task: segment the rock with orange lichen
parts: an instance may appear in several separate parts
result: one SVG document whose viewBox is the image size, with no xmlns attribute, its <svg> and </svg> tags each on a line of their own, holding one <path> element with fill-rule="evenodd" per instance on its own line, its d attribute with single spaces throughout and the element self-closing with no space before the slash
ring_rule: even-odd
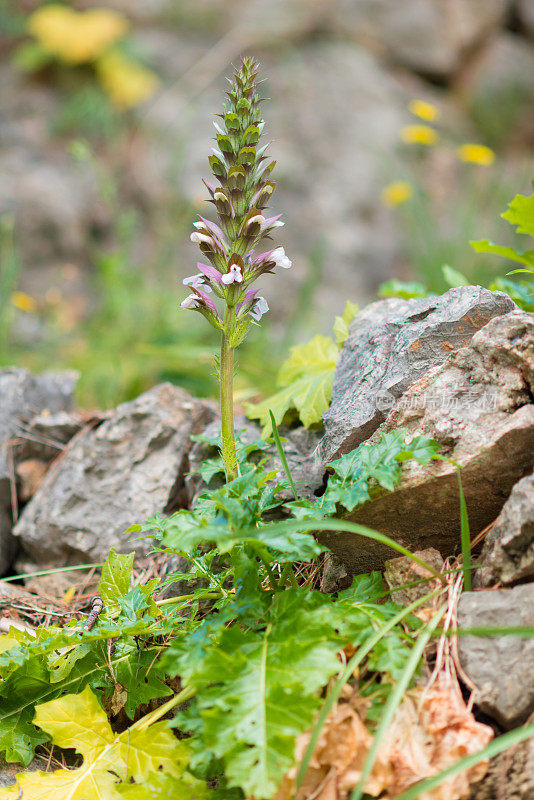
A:
<svg viewBox="0 0 534 800">
<path fill-rule="evenodd" d="M 457 464 L 462 467 L 461 473 L 472 537 L 476 535 L 497 517 L 514 485 L 534 468 L 534 315 L 518 310 L 493 319 L 474 335 L 468 345 L 459 349 L 442 365 L 435 366 L 409 387 L 399 399 L 383 424 L 369 440 L 369 444 L 376 444 L 380 435 L 395 430 L 404 430 L 408 438 L 422 436 L 436 440 L 440 445 L 440 453 L 453 460 L 433 461 L 425 465 L 409 462 L 404 465 L 401 483 L 393 492 L 383 493 L 350 514 L 350 520 L 383 532 L 412 551 L 433 546 L 446 558 L 460 551 L 460 524 Z M 388 547 L 342 532 L 320 534 L 320 538 L 344 563 L 348 572 L 353 574 L 379 568 L 392 553 Z"/>
<path fill-rule="evenodd" d="M 452 353 L 469 344 L 474 334 L 493 318 L 507 313 L 516 308 L 510 297 L 501 292 L 493 292 L 477 286 L 453 288 L 441 296 L 418 299 L 391 298 L 371 304 L 358 314 L 350 325 L 350 333 L 339 356 L 335 373 L 331 406 L 323 416 L 325 432 L 320 448 L 323 461 L 330 461 L 351 450 L 367 438 L 377 429 L 400 396 L 432 367 L 446 361 Z"/>
</svg>

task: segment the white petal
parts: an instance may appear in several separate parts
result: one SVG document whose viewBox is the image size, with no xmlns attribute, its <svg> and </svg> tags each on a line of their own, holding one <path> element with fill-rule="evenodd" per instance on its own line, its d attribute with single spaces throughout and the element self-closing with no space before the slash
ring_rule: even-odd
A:
<svg viewBox="0 0 534 800">
<path fill-rule="evenodd" d="M 197 307 L 199 303 L 199 300 L 197 296 L 192 294 L 187 297 L 181 302 L 181 307 L 184 309 L 193 309 Z"/>
<path fill-rule="evenodd" d="M 196 231 L 190 234 L 190 239 L 192 242 L 200 244 L 201 243 L 205 243 L 213 247 L 213 241 L 211 237 Z"/>
</svg>

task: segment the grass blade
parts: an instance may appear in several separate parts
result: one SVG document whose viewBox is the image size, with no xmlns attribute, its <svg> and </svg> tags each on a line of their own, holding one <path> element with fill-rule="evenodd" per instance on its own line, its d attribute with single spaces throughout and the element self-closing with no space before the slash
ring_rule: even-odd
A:
<svg viewBox="0 0 534 800">
<path fill-rule="evenodd" d="M 480 751 L 466 756 L 436 775 L 419 782 L 395 798 L 395 800 L 412 800 L 440 785 L 448 777 L 454 775 L 477 764 L 481 761 L 497 755 L 512 746 L 534 736 L 534 722 L 500 736 Z"/>
<path fill-rule="evenodd" d="M 371 772 L 379 749 L 385 735 L 391 723 L 396 710 L 402 700 L 403 696 L 418 665 L 425 647 L 442 618 L 447 606 L 444 604 L 420 633 L 417 642 L 395 687 L 392 691 L 385 705 L 380 721 L 376 730 L 373 742 L 365 761 L 360 780 L 350 796 L 350 800 L 361 800 L 365 783 Z"/>
<path fill-rule="evenodd" d="M 293 493 L 294 499 L 297 500 L 298 498 L 296 490 L 288 465 L 284 450 L 283 449 L 278 429 L 273 412 L 269 409 L 269 413 L 271 421 L 273 438 L 287 478 Z"/>
<path fill-rule="evenodd" d="M 469 523 L 466 503 L 461 480 L 460 469 L 461 468 L 457 467 L 458 482 L 459 486 L 460 510 L 461 536 L 462 557 L 464 580 L 464 587 L 466 591 L 471 591 L 471 540 Z"/>
<path fill-rule="evenodd" d="M 0 584 L 6 582 L 17 581 L 24 577 L 24 579 L 66 572 L 81 570 L 89 570 L 93 568 L 99 568 L 103 566 L 105 562 L 99 562 L 97 563 L 92 563 L 70 566 L 48 569 L 48 570 L 26 573 L 23 576 L 19 575 L 15 575 L 3 578 L 0 579 Z"/>
</svg>

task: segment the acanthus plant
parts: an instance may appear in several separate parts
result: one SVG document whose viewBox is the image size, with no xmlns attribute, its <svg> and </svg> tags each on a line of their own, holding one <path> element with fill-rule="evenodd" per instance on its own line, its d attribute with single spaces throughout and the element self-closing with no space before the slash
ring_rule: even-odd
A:
<svg viewBox="0 0 534 800">
<path fill-rule="evenodd" d="M 268 144 L 259 146 L 264 126 L 261 116 L 261 100 L 258 93 L 257 64 L 252 58 L 244 58 L 227 95 L 229 104 L 220 115 L 222 126 L 215 122 L 217 146 L 208 160 L 216 183 L 204 181 L 219 219 L 219 225 L 201 216 L 190 239 L 199 245 L 202 255 L 209 263 L 197 262 L 198 273 L 183 280 L 192 291 L 181 303 L 182 308 L 198 311 L 221 333 L 221 347 L 219 364 L 220 399 L 222 428 L 222 452 L 227 482 L 233 481 L 238 476 L 233 413 L 233 385 L 234 351 L 242 342 L 250 325 L 258 322 L 268 309 L 267 302 L 252 285 L 263 275 L 278 268 L 289 269 L 292 263 L 281 246 L 260 251 L 265 239 L 270 239 L 274 230 L 283 225 L 279 215 L 268 216 L 266 211 L 275 190 L 275 183 L 270 179 L 275 163 L 265 156 Z M 218 305 L 212 297 L 220 301 Z"/>
</svg>

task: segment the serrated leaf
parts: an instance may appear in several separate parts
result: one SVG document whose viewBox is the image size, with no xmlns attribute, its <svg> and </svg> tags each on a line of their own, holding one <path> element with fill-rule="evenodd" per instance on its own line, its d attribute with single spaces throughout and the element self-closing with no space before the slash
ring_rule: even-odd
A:
<svg viewBox="0 0 534 800">
<path fill-rule="evenodd" d="M 316 516 L 323 508 L 325 513 L 330 513 L 332 504 L 343 507 L 351 513 L 355 507 L 364 503 L 371 499 L 370 491 L 374 482 L 388 491 L 393 491 L 400 481 L 401 475 L 400 463 L 412 459 L 422 464 L 426 464 L 433 458 L 438 458 L 439 444 L 420 435 L 409 442 L 405 441 L 405 431 L 395 430 L 381 435 L 377 444 L 373 445 L 362 444 L 353 451 L 330 463 L 329 467 L 333 473 L 329 478 L 326 490 L 315 507 Z"/>
<path fill-rule="evenodd" d="M 265 628 L 260 631 L 246 631 L 237 626 L 224 629 L 218 642 L 206 648 L 204 659 L 194 659 L 187 675 L 188 684 L 197 687 L 197 706 L 202 722 L 202 744 L 223 760 L 229 786 L 240 786 L 247 796 L 270 797 L 276 790 L 283 775 L 293 764 L 295 737 L 310 725 L 319 703 L 317 692 L 339 668 L 340 664 L 336 656 L 341 641 L 334 634 L 330 619 L 323 606 L 331 601 L 318 593 L 305 594 L 295 590 L 287 590 L 276 599 Z"/>
<path fill-rule="evenodd" d="M 290 356 L 281 368 L 278 377 L 278 384 L 284 388 L 261 403 L 247 405 L 247 413 L 250 418 L 258 418 L 264 426 L 262 434 L 267 437 L 272 431 L 269 410 L 273 413 L 276 423 L 280 424 L 288 410 L 292 407 L 296 408 L 302 422 L 307 427 L 321 421 L 321 416 L 328 408 L 331 397 L 334 373 L 337 357 L 337 348 L 332 340 L 322 335 L 316 335 L 309 343 L 292 347 Z"/>
<path fill-rule="evenodd" d="M 113 618 L 118 616 L 120 612 L 120 606 L 119 599 L 128 593 L 132 572 L 135 553 L 132 552 L 126 555 L 116 554 L 114 548 L 112 548 L 106 561 L 104 564 L 99 584 L 99 593 L 106 608 L 106 617 Z"/>
<path fill-rule="evenodd" d="M 88 684 L 97 689 L 107 687 L 106 677 L 108 662 L 100 643 L 112 638 L 121 638 L 129 635 L 145 633 L 152 621 L 133 620 L 129 622 L 121 618 L 116 626 L 113 622 L 100 621 L 92 631 L 84 631 L 75 623 L 62 629 L 36 629 L 34 637 L 22 633 L 18 646 L 0 654 L 3 664 L 0 671 L 0 752 L 6 752 L 6 760 L 26 764 L 31 760 L 37 745 L 42 743 L 47 737 L 32 724 L 35 705 L 55 698 L 67 692 L 79 691 Z M 52 672 L 58 662 L 61 679 Z M 121 659 L 111 658 L 111 664 L 121 663 Z M 78 650 L 84 655 L 80 659 L 75 656 Z"/>
<path fill-rule="evenodd" d="M 72 770 L 60 770 L 50 773 L 37 772 L 17 774 L 17 782 L 26 800 L 41 800 L 52 797 L 56 800 L 118 800 L 121 796 L 117 790 L 117 779 L 125 782 L 132 778 L 139 784 L 159 770 L 181 778 L 189 759 L 187 744 L 178 741 L 168 729 L 165 722 L 156 723 L 144 730 L 133 727 L 119 734 L 112 732 L 105 713 L 90 688 L 86 687 L 81 693 L 67 695 L 36 707 L 35 723 L 50 736 L 55 744 L 63 748 L 73 748 L 84 757 L 82 766 Z"/>
<path fill-rule="evenodd" d="M 508 206 L 508 210 L 501 215 L 505 219 L 513 225 L 517 226 L 517 233 L 524 234 L 534 237 L 534 194 L 527 197 L 518 193 Z"/>
<path fill-rule="evenodd" d="M 173 691 L 163 681 L 161 672 L 158 668 L 157 661 L 157 655 L 150 649 L 139 649 L 132 645 L 124 645 L 121 649 L 117 648 L 117 653 L 122 655 L 129 652 L 129 657 L 119 662 L 115 668 L 114 672 L 117 682 L 122 686 L 126 693 L 122 706 L 130 719 L 134 719 L 137 708 L 141 705 L 148 703 L 152 700 L 171 695 Z"/>
</svg>

